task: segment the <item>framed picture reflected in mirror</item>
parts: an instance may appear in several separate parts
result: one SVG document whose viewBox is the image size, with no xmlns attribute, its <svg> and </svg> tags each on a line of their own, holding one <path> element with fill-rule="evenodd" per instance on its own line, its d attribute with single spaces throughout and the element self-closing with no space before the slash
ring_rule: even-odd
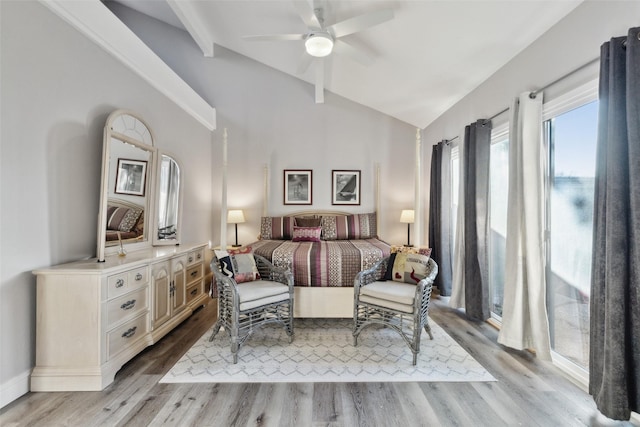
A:
<svg viewBox="0 0 640 427">
<path fill-rule="evenodd" d="M 136 160 L 119 158 L 118 161 L 116 177 L 115 193 L 120 194 L 124 194 L 138 196 L 144 196 L 145 194 L 146 177 L 147 161 Z"/>
</svg>

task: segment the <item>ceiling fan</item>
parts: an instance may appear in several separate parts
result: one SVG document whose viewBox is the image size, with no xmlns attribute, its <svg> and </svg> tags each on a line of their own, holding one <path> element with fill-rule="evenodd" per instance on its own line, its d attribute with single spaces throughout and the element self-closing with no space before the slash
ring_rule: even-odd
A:
<svg viewBox="0 0 640 427">
<path fill-rule="evenodd" d="M 324 66 L 323 59 L 334 52 L 347 56 L 364 65 L 369 65 L 373 63 L 373 59 L 368 54 L 357 49 L 340 38 L 369 28 L 392 19 L 394 14 L 392 9 L 383 9 L 350 18 L 325 27 L 324 9 L 320 7 L 314 8 L 305 0 L 292 0 L 298 14 L 308 28 L 308 32 L 295 34 L 254 35 L 242 37 L 247 40 L 258 41 L 304 41 L 305 51 L 297 72 L 302 74 L 309 66 L 311 62 L 315 60 L 316 77 L 315 82 L 315 97 L 316 103 L 324 103 Z"/>
</svg>

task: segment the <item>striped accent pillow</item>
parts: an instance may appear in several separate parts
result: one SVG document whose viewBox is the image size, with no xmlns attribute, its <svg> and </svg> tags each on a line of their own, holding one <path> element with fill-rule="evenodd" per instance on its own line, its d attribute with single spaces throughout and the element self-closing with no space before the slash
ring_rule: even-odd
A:
<svg viewBox="0 0 640 427">
<path fill-rule="evenodd" d="M 377 237 L 377 224 L 376 213 L 370 213 L 366 214 L 355 214 L 347 217 L 348 223 L 348 239 L 368 239 Z"/>
<path fill-rule="evenodd" d="M 263 240 L 291 240 L 293 236 L 293 229 L 295 221 L 295 217 L 261 217 L 261 229 L 260 238 Z"/>
<path fill-rule="evenodd" d="M 322 227 L 322 238 L 326 240 L 368 239 L 377 237 L 377 220 L 376 213 L 370 213 L 366 214 L 362 214 L 331 216 L 323 216 L 321 225 Z"/>
<path fill-rule="evenodd" d="M 135 209 L 123 207 L 108 206 L 107 211 L 107 230 L 112 230 L 126 232 L 130 232 L 136 224 L 142 213 L 142 209 Z"/>
<path fill-rule="evenodd" d="M 337 216 L 330 215 L 328 216 L 323 216 L 321 224 L 322 232 L 322 239 L 327 240 L 348 240 L 348 217 L 343 215 Z"/>
</svg>

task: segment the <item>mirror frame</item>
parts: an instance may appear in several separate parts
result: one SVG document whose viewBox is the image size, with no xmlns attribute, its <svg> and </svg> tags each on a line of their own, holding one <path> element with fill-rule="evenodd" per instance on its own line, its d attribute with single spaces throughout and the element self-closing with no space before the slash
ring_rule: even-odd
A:
<svg viewBox="0 0 640 427">
<path fill-rule="evenodd" d="M 158 151 L 153 145 L 155 138 L 153 131 L 150 126 L 135 113 L 129 110 L 119 109 L 112 112 L 108 117 L 105 125 L 103 137 L 103 153 L 101 185 L 101 193 L 98 222 L 97 243 L 97 262 L 104 262 L 107 254 L 117 253 L 119 245 L 106 247 L 107 208 L 109 196 L 109 172 L 111 167 L 118 167 L 110 164 L 111 143 L 113 138 L 135 146 L 150 153 L 150 158 L 147 167 L 147 192 L 145 198 L 145 216 L 144 241 L 136 242 L 129 242 L 123 241 L 123 245 L 126 245 L 127 250 L 136 250 L 151 247 L 153 241 L 152 232 L 158 234 L 155 230 L 156 214 L 155 198 L 156 192 L 156 168 L 158 156 Z M 122 116 L 130 116 L 145 126 L 150 135 L 150 145 L 144 142 L 114 130 L 112 125 Z"/>
<path fill-rule="evenodd" d="M 154 216 L 153 227 L 153 246 L 174 245 L 179 245 L 181 242 L 181 233 L 182 203 L 184 191 L 184 170 L 182 165 L 171 152 L 159 150 L 156 172 L 156 205 L 157 209 Z M 178 208 L 176 226 L 176 236 L 171 239 L 160 239 L 158 235 L 159 229 L 159 220 L 160 206 L 159 206 L 161 186 L 161 175 L 162 161 L 163 157 L 168 157 L 176 163 L 180 172 L 178 190 Z"/>
</svg>

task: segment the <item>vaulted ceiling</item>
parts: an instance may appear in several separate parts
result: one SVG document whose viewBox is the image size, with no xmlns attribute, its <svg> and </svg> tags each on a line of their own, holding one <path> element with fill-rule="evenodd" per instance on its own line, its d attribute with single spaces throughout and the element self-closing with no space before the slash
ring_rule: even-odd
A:
<svg viewBox="0 0 640 427">
<path fill-rule="evenodd" d="M 117 0 L 124 5 L 188 31 L 206 56 L 215 56 L 215 45 L 219 45 L 310 83 L 310 92 L 314 92 L 314 85 L 423 129 L 489 77 L 580 4 L 582 0 L 502 0 L 498 1 L 418 0 L 301 0 L 297 2 L 290 0 Z M 322 14 L 323 28 L 365 14 L 392 12 L 393 18 L 339 38 L 332 53 L 323 59 L 312 59 L 305 51 L 303 39 L 285 41 L 277 40 L 261 41 L 249 40 L 243 36 L 282 34 L 308 34 L 309 17 L 299 12 L 307 10 Z M 353 29 L 375 21 L 362 18 L 349 27 Z M 316 94 L 316 102 L 323 102 L 321 91 Z"/>
</svg>

